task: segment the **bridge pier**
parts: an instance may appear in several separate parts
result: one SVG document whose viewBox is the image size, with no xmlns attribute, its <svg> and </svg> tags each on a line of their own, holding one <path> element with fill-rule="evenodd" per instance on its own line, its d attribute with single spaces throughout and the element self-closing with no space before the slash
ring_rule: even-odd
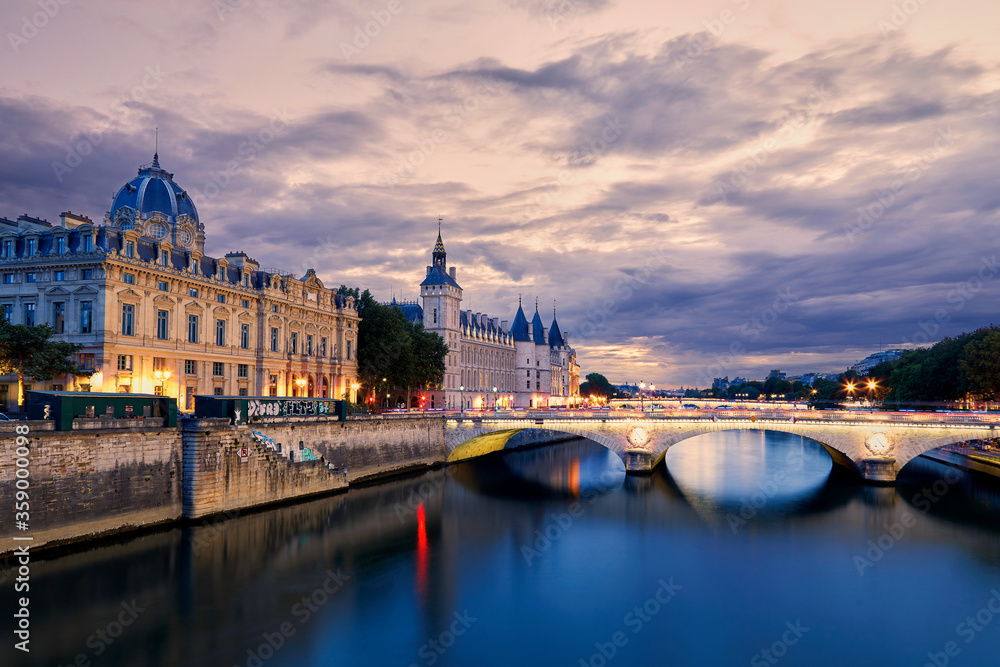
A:
<svg viewBox="0 0 1000 667">
<path fill-rule="evenodd" d="M 890 485 L 895 483 L 896 479 L 896 474 L 895 459 L 887 456 L 876 456 L 867 458 L 862 460 L 861 470 L 864 480 L 868 483 L 875 484 Z"/>
<path fill-rule="evenodd" d="M 624 451 L 622 456 L 627 474 L 638 475 L 647 475 L 652 473 L 654 459 L 653 454 L 650 450 L 642 448 L 632 448 Z"/>
</svg>

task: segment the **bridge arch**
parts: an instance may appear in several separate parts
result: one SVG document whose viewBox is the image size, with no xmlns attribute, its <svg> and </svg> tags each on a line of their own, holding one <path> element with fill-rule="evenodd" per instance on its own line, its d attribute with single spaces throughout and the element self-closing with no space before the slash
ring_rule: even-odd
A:
<svg viewBox="0 0 1000 667">
<path fill-rule="evenodd" d="M 449 461 L 461 460 L 504 448 L 514 433 L 529 429 L 549 430 L 589 439 L 613 451 L 622 458 L 629 473 L 648 473 L 661 461 L 670 446 L 705 433 L 735 430 L 770 430 L 808 437 L 822 445 L 838 465 L 857 472 L 867 481 L 878 483 L 893 483 L 899 469 L 920 454 L 950 443 L 988 437 L 995 433 L 993 424 L 965 423 L 894 421 L 885 416 L 796 415 L 790 416 L 758 416 L 754 415 L 634 418 L 630 417 L 502 418 L 482 417 L 445 419 L 445 442 Z M 466 443 L 486 434 L 511 430 L 505 439 L 485 439 L 461 449 Z"/>
</svg>

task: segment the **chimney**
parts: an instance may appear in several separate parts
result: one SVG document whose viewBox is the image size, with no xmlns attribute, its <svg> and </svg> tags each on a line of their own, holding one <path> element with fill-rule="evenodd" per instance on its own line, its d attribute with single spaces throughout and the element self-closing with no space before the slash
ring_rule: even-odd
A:
<svg viewBox="0 0 1000 667">
<path fill-rule="evenodd" d="M 457 280 L 456 275 L 456 268 L 457 267 L 454 266 L 450 267 L 449 272 L 450 275 L 453 280 Z"/>
<path fill-rule="evenodd" d="M 501 330 L 505 333 L 509 332 L 508 325 L 508 321 L 506 320 L 502 320 L 500 324 Z"/>
<path fill-rule="evenodd" d="M 426 268 L 426 275 L 429 276 L 431 272 L 432 268 L 432 266 L 428 265 Z"/>
</svg>

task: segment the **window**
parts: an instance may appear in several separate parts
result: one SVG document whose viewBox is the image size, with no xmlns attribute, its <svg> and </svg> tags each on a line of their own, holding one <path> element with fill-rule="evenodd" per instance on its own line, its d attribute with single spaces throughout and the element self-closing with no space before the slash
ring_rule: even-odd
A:
<svg viewBox="0 0 1000 667">
<path fill-rule="evenodd" d="M 349 360 L 352 358 L 352 341 L 347 341 L 346 344 L 346 359 Z"/>
<path fill-rule="evenodd" d="M 248 273 L 244 273 L 243 278 L 243 285 L 247 287 L 251 286 L 250 285 L 250 276 Z"/>
<path fill-rule="evenodd" d="M 226 296 L 223 294 L 218 294 L 217 297 L 217 301 L 220 303 L 226 303 Z"/>
<path fill-rule="evenodd" d="M 65 333 L 65 302 L 55 302 L 53 305 L 53 326 L 55 333 L 60 334 Z"/>
<path fill-rule="evenodd" d="M 161 248 L 159 252 L 160 254 L 160 264 L 163 266 L 169 266 L 169 257 L 170 255 L 168 250 Z"/>
<path fill-rule="evenodd" d="M 275 374 L 271 374 L 269 377 L 269 396 L 277 396 L 277 388 L 278 376 Z"/>
<path fill-rule="evenodd" d="M 157 310 L 157 338 L 160 340 L 168 340 L 169 312 L 165 310 Z"/>
<path fill-rule="evenodd" d="M 34 272 L 26 272 L 25 275 L 25 283 L 35 283 L 36 281 L 36 273 Z"/>
<path fill-rule="evenodd" d="M 167 282 L 165 281 L 159 281 L 158 284 L 159 290 L 164 291 L 169 291 L 169 286 Z"/>
<path fill-rule="evenodd" d="M 213 362 L 213 376 L 224 376 L 224 363 L 220 362 Z"/>
<path fill-rule="evenodd" d="M 239 395 L 242 396 L 246 396 L 248 395 L 248 391 L 247 387 L 240 387 L 239 390 Z"/>
<path fill-rule="evenodd" d="M 276 304 L 272 304 L 271 308 L 272 312 L 277 313 L 279 310 L 278 305 Z"/>
<path fill-rule="evenodd" d="M 247 299 L 243 299 L 242 302 L 242 307 L 245 308 L 250 308 L 250 301 Z"/>
<path fill-rule="evenodd" d="M 527 370 L 526 373 L 528 378 L 530 379 L 530 370 Z"/>
<path fill-rule="evenodd" d="M 189 296 L 197 298 L 199 295 L 198 289 L 196 288 L 190 288 L 189 291 Z"/>
<path fill-rule="evenodd" d="M 55 252 L 60 255 L 65 254 L 66 244 L 65 237 L 58 237 L 56 240 L 56 247 Z"/>
<path fill-rule="evenodd" d="M 54 281 L 64 281 L 65 279 L 65 271 L 61 270 L 57 270 L 59 271 L 54 271 Z"/>
<path fill-rule="evenodd" d="M 214 390 L 214 395 L 221 396 L 223 395 L 223 388 L 221 387 L 216 387 Z"/>
<path fill-rule="evenodd" d="M 433 323 L 436 324 L 437 324 L 437 310 L 435 307 L 433 310 Z"/>
<path fill-rule="evenodd" d="M 127 284 L 135 284 L 135 280 L 136 278 L 135 274 L 129 273 L 123 273 L 123 281 Z"/>
<path fill-rule="evenodd" d="M 166 370 L 166 358 L 153 357 L 153 371 L 161 371 Z"/>
<path fill-rule="evenodd" d="M 240 337 L 240 345 L 241 349 L 249 349 L 249 343 L 250 325 L 246 323 L 241 324 Z"/>
<path fill-rule="evenodd" d="M 243 378 L 248 378 L 248 364 L 238 364 L 238 377 Z"/>
<path fill-rule="evenodd" d="M 327 337 L 321 337 L 320 342 L 320 348 L 319 355 L 325 357 L 327 354 Z"/>
<path fill-rule="evenodd" d="M 10 323 L 13 318 L 13 304 L 3 304 L 0 308 L 0 321 L 2 321 Z"/>
<path fill-rule="evenodd" d="M 34 326 L 35 322 L 35 303 L 28 303 L 24 305 L 24 324 L 28 326 Z"/>
<path fill-rule="evenodd" d="M 529 379 L 526 383 L 526 389 L 530 390 L 530 381 Z"/>
<path fill-rule="evenodd" d="M 270 349 L 273 353 L 278 351 L 278 328 L 271 328 L 270 332 Z"/>
<path fill-rule="evenodd" d="M 88 234 L 83 236 L 83 252 L 92 252 L 93 248 L 93 237 Z"/>
<path fill-rule="evenodd" d="M 290 343 L 291 353 L 296 354 L 298 349 L 297 342 L 298 342 L 297 333 L 293 331 L 290 335 Z"/>
<path fill-rule="evenodd" d="M 3 276 L 3 284 L 13 284 L 14 282 L 14 274 L 12 273 L 5 273 Z"/>
<path fill-rule="evenodd" d="M 13 258 L 13 240 L 6 240 L 3 244 L 3 256 L 6 258 Z"/>
<path fill-rule="evenodd" d="M 81 383 L 80 385 L 79 383 L 80 391 L 82 392 L 89 393 L 91 390 L 91 384 L 87 383 Z"/>
<path fill-rule="evenodd" d="M 198 343 L 198 326 L 199 324 L 197 315 L 189 315 L 188 336 L 189 343 Z"/>
<path fill-rule="evenodd" d="M 83 269 L 81 272 L 81 279 L 86 280 L 93 280 L 93 269 Z"/>
<path fill-rule="evenodd" d="M 133 336 L 135 335 L 134 327 L 135 311 L 135 306 L 131 304 L 124 304 L 122 307 L 122 335 Z"/>
<path fill-rule="evenodd" d="M 37 239 L 27 239 L 26 244 L 26 256 L 30 257 L 35 255 L 37 246 Z"/>
<path fill-rule="evenodd" d="M 119 371 L 132 371 L 132 362 L 133 358 L 132 355 L 118 355 L 118 360 L 117 367 Z"/>
<path fill-rule="evenodd" d="M 196 375 L 197 362 L 194 360 L 185 360 L 184 364 L 185 374 L 190 375 Z"/>
<path fill-rule="evenodd" d="M 313 355 L 313 335 L 306 335 L 306 355 Z"/>
<path fill-rule="evenodd" d="M 126 241 L 125 246 L 125 255 L 129 258 L 133 258 L 135 253 L 135 246 L 134 242 L 130 241 Z"/>
<path fill-rule="evenodd" d="M 225 266 L 219 266 L 218 269 L 218 280 L 223 281 L 226 279 L 226 270 Z"/>
<path fill-rule="evenodd" d="M 225 320 L 217 320 L 216 327 L 216 346 L 225 346 Z"/>
<path fill-rule="evenodd" d="M 80 305 L 80 333 L 92 333 L 93 321 L 93 301 L 83 301 Z"/>
</svg>

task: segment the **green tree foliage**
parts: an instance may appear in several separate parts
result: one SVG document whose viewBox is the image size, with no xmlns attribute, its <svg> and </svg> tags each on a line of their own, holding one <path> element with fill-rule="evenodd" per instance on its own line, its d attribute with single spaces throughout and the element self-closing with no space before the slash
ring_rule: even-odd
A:
<svg viewBox="0 0 1000 667">
<path fill-rule="evenodd" d="M 1000 396 L 1000 330 L 993 329 L 980 339 L 971 341 L 964 347 L 964 357 L 961 362 L 962 370 L 966 378 L 966 384 L 970 393 L 979 399 L 996 401 Z"/>
<path fill-rule="evenodd" d="M 895 361 L 888 379 L 889 391 L 885 401 L 896 407 L 903 404 L 918 406 L 952 402 L 964 399 L 970 392 L 975 393 L 963 364 L 971 343 L 973 350 L 982 350 L 980 343 L 993 333 L 1000 331 L 994 324 L 971 332 L 944 339 L 931 347 L 907 351 Z M 976 366 L 980 367 L 984 357 L 980 356 Z M 872 376 L 884 369 L 872 369 Z"/>
<path fill-rule="evenodd" d="M 615 390 L 606 378 L 606 377 L 598 373 L 591 373 L 586 376 L 586 382 L 581 385 L 581 395 L 592 396 L 599 396 L 608 399 L 614 395 Z M 586 387 L 586 395 L 584 392 L 584 387 Z"/>
<path fill-rule="evenodd" d="M 73 357 L 83 346 L 50 339 L 55 333 L 53 328 L 46 323 L 38 326 L 16 325 L 4 321 L 0 321 L 0 374 L 16 374 L 18 378 L 18 388 L 19 404 L 23 402 L 23 384 L 25 376 L 40 381 L 46 381 L 62 375 L 89 376 L 94 372 L 82 369 Z"/>
<path fill-rule="evenodd" d="M 358 328 L 358 373 L 360 382 L 365 385 L 367 393 L 381 392 L 391 388 L 408 390 L 432 387 L 439 383 L 445 369 L 445 359 L 448 349 L 442 338 L 437 334 L 425 331 L 422 324 L 409 322 L 398 308 L 379 304 L 367 289 L 358 294 L 358 288 L 341 287 L 337 293 L 356 297 L 355 306 L 362 319 Z"/>
</svg>

